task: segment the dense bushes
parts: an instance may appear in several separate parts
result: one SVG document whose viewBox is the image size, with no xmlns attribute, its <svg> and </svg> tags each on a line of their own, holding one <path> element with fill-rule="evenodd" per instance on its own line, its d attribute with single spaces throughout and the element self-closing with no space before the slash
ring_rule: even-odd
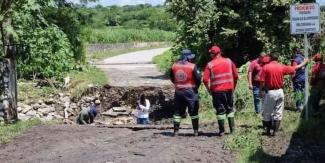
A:
<svg viewBox="0 0 325 163">
<path fill-rule="evenodd" d="M 143 28 L 158 29 L 168 31 L 175 31 L 177 27 L 174 19 L 172 19 L 171 15 L 165 11 L 165 7 L 162 6 L 158 7 L 154 7 L 150 5 L 123 6 L 123 7 L 114 6 L 106 7 L 99 6 L 92 8 L 81 8 L 78 10 L 83 16 L 87 21 L 82 22 L 84 25 L 93 28 L 101 28 L 108 27 L 121 26 L 129 28 L 136 28 L 140 29 Z"/>
<path fill-rule="evenodd" d="M 247 1 L 228 1 L 206 0 L 195 0 L 191 1 L 175 0 L 168 0 L 168 9 L 174 16 L 177 20 L 179 27 L 178 32 L 178 36 L 175 48 L 178 50 L 183 47 L 187 47 L 193 49 L 199 56 L 200 64 L 204 65 L 208 59 L 208 48 L 214 44 L 219 44 L 225 54 L 234 60 L 239 67 L 250 59 L 256 58 L 261 51 L 269 52 L 275 50 L 288 57 L 292 52 L 292 47 L 302 45 L 302 37 L 298 35 L 293 37 L 290 33 L 289 6 L 300 1 L 296 0 L 266 1 L 255 0 Z M 309 37 L 314 39 L 313 44 L 319 44 L 319 40 L 315 35 Z"/>
<path fill-rule="evenodd" d="M 51 1 L 35 1 L 27 0 L 26 4 L 16 5 L 13 9 L 14 11 L 12 17 L 13 30 L 14 29 L 13 33 L 15 41 L 25 46 L 25 50 L 18 55 L 18 73 L 19 77 L 30 78 L 46 78 L 55 77 L 60 78 L 64 72 L 71 70 L 74 64 L 74 55 L 73 50 L 76 46 L 71 44 L 67 34 L 58 26 L 52 23 L 50 20 L 46 19 L 46 15 L 43 13 L 49 13 L 48 9 L 55 7 Z"/>
<path fill-rule="evenodd" d="M 73 55 L 70 43 L 66 35 L 57 27 L 49 27 L 45 29 L 37 28 L 30 32 L 23 32 L 18 34 L 22 42 L 28 46 L 26 53 L 19 57 L 18 62 L 18 76 L 27 78 L 36 77 L 44 78 L 56 76 L 57 77 L 61 77 L 63 73 L 68 71 L 72 69 L 73 65 Z"/>
</svg>

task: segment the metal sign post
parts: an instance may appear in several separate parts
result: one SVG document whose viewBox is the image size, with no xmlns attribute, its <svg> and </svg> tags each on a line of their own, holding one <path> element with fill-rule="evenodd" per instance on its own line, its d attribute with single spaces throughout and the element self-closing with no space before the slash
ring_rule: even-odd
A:
<svg viewBox="0 0 325 163">
<path fill-rule="evenodd" d="M 305 100 L 304 105 L 305 103 L 305 116 L 307 121 L 308 119 L 308 105 L 309 89 L 309 80 L 308 76 L 309 78 L 308 72 L 309 74 L 309 68 L 310 67 L 306 66 L 305 71 Z M 304 50 L 305 58 L 309 58 L 308 51 L 308 42 L 307 33 L 305 33 L 304 36 Z"/>
<path fill-rule="evenodd" d="M 308 51 L 308 41 L 307 34 L 315 33 L 319 33 L 320 31 L 320 8 L 318 3 L 306 3 L 302 4 L 292 5 L 290 7 L 290 20 L 291 34 L 303 34 L 304 36 L 304 50 L 305 58 L 309 58 Z M 308 120 L 309 113 L 308 115 L 309 110 L 308 106 L 309 88 L 309 70 L 308 66 L 306 66 L 305 75 L 305 102 L 304 100 L 305 108 L 305 116 L 307 120 Z"/>
</svg>

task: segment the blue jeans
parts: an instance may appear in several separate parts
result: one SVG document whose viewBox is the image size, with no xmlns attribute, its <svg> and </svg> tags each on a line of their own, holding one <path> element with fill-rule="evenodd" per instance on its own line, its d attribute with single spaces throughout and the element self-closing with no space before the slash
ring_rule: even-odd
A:
<svg viewBox="0 0 325 163">
<path fill-rule="evenodd" d="M 256 113 L 260 113 L 261 109 L 260 110 L 261 106 L 261 102 L 260 91 L 260 87 L 258 86 L 253 86 L 253 95 L 254 103 L 255 111 Z"/>
<path fill-rule="evenodd" d="M 305 81 L 293 81 L 294 92 L 294 96 L 296 103 L 296 109 L 300 111 L 302 111 L 304 106 L 304 95 L 305 85 Z"/>
<path fill-rule="evenodd" d="M 149 124 L 149 118 L 137 118 L 137 124 Z"/>
</svg>

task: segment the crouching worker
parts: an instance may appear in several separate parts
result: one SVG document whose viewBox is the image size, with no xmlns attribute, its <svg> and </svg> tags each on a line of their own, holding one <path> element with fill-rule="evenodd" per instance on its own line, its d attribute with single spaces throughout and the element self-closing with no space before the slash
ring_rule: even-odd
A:
<svg viewBox="0 0 325 163">
<path fill-rule="evenodd" d="M 185 115 L 186 109 L 188 106 L 188 112 L 190 115 L 192 120 L 192 124 L 195 136 L 198 136 L 199 120 L 198 112 L 199 108 L 198 93 L 198 89 L 201 83 L 201 77 L 199 73 L 195 64 L 191 63 L 194 60 L 195 56 L 190 50 L 184 49 L 181 53 L 181 58 L 172 66 L 171 71 L 171 80 L 175 86 L 175 96 L 174 103 L 175 101 L 174 120 L 174 135 L 177 136 L 179 131 L 180 124 L 182 116 Z"/>
<path fill-rule="evenodd" d="M 97 116 L 98 110 L 100 103 L 100 101 L 99 100 L 95 100 L 95 104 L 90 106 L 90 107 L 83 109 L 82 109 L 77 118 L 77 123 L 82 125 L 89 124 L 93 123 L 96 116 Z"/>
<path fill-rule="evenodd" d="M 144 94 L 141 94 L 140 97 L 139 101 L 137 101 L 137 112 L 138 110 L 137 117 L 137 124 L 149 124 L 149 115 L 150 103 L 148 99 L 146 99 Z"/>
</svg>

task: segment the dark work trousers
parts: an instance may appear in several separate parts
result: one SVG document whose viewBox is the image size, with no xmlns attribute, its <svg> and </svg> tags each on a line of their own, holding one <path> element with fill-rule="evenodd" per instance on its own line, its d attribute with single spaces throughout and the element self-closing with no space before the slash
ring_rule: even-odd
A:
<svg viewBox="0 0 325 163">
<path fill-rule="evenodd" d="M 190 115 L 192 120 L 193 119 L 198 119 L 198 112 L 199 106 L 198 95 L 194 90 L 193 88 L 187 88 L 189 89 L 184 89 L 176 90 L 175 92 L 175 96 L 174 101 L 175 99 L 174 121 L 178 123 L 180 123 L 181 118 L 186 112 L 186 108 L 188 108 L 188 112 Z"/>
<path fill-rule="evenodd" d="M 227 118 L 234 117 L 233 102 L 233 92 L 231 91 L 219 91 L 217 92 L 212 92 L 213 101 L 213 105 L 216 110 L 217 114 L 218 121 L 219 120 L 224 120 L 228 117 L 227 116 L 229 117 Z"/>
</svg>

